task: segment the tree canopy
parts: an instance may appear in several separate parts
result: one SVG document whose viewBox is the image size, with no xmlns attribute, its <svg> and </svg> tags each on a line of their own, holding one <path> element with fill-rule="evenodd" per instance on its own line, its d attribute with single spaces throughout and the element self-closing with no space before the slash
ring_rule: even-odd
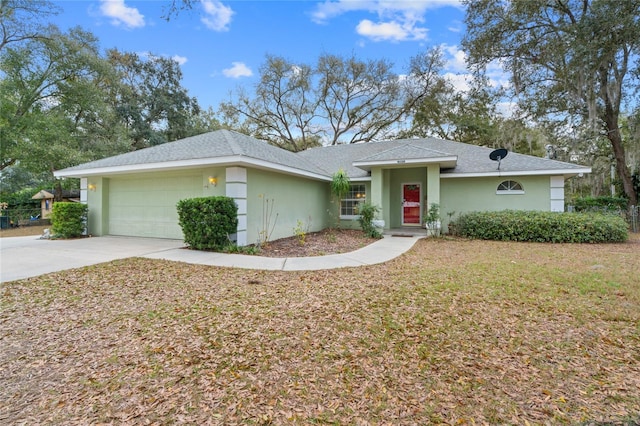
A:
<svg viewBox="0 0 640 426">
<path fill-rule="evenodd" d="M 2 0 L 0 3 L 0 53 L 8 44 L 17 43 L 29 40 L 40 39 L 46 37 L 46 26 L 42 22 L 42 18 L 58 14 L 59 8 L 49 1 L 43 0 Z"/>
<path fill-rule="evenodd" d="M 182 74 L 178 63 L 168 58 L 151 55 L 146 56 L 115 50 L 101 52 L 97 38 L 90 32 L 78 27 L 64 32 L 47 23 L 47 18 L 58 10 L 48 1 L 0 0 L 0 76 L 0 168 L 4 188 L 9 186 L 6 180 L 18 176 L 24 183 L 29 173 L 36 181 L 47 175 L 51 181 L 53 170 L 219 128 L 220 124 L 211 110 L 201 111 L 196 99 L 191 97 L 181 84 Z"/>
<path fill-rule="evenodd" d="M 511 74 L 512 88 L 522 107 L 534 119 L 561 120 L 566 124 L 576 119 L 591 128 L 595 137 L 600 135 L 608 139 L 614 156 L 617 172 L 625 193 L 631 204 L 637 204 L 637 193 L 633 186 L 620 127 L 621 109 L 638 88 L 640 44 L 640 1 L 636 0 L 544 0 L 512 0 L 501 2 L 490 0 L 467 0 L 466 31 L 462 44 L 469 53 L 469 62 L 476 72 L 481 74 L 492 61 L 499 61 Z"/>
<path fill-rule="evenodd" d="M 297 151 L 321 144 L 334 145 L 342 143 L 368 142 L 375 139 L 391 138 L 398 132 L 398 123 L 409 117 L 418 103 L 427 96 L 433 93 L 439 69 L 434 63 L 439 60 L 439 50 L 425 52 L 426 59 L 415 63 L 407 76 L 402 77 L 392 72 L 393 64 L 385 60 L 360 60 L 354 54 L 347 57 L 329 54 L 320 55 L 315 65 L 296 63 L 279 56 L 267 55 L 265 63 L 260 67 L 260 78 L 255 87 L 253 96 L 243 89 L 239 90 L 235 99 L 222 103 L 221 109 L 227 122 L 273 144 L 293 151 Z"/>
</svg>

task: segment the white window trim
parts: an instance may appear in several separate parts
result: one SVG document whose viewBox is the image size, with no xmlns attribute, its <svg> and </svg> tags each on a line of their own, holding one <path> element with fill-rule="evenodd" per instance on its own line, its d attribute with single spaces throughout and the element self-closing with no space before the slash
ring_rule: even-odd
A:
<svg viewBox="0 0 640 426">
<path fill-rule="evenodd" d="M 523 190 L 496 190 L 496 194 L 499 195 L 520 195 L 525 194 L 525 191 Z"/>
<path fill-rule="evenodd" d="M 351 220 L 358 219 L 362 216 L 358 215 L 344 215 L 340 214 L 339 218 L 342 220 Z M 349 186 L 357 186 L 355 185 L 362 186 L 364 189 L 364 197 L 363 197 L 359 199 L 363 201 L 361 202 L 366 202 L 367 198 L 366 189 L 366 185 L 363 183 L 353 183 Z M 357 198 L 341 198 L 340 201 L 340 212 L 342 212 L 342 202 L 346 200 L 357 200 Z"/>
<path fill-rule="evenodd" d="M 524 189 L 518 190 L 508 189 L 496 189 L 496 195 L 521 195 L 525 194 L 525 193 Z M 508 179 L 509 180 L 502 181 L 498 186 L 498 188 L 505 182 L 514 182 L 518 184 L 521 188 L 523 188 L 522 184 L 519 182 L 514 180 Z"/>
</svg>

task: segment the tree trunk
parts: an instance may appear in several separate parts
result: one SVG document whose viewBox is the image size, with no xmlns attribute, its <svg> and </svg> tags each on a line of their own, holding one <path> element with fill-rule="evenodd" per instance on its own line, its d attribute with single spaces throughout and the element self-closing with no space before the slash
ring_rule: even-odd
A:
<svg viewBox="0 0 640 426">
<path fill-rule="evenodd" d="M 609 139 L 616 162 L 617 173 L 622 183 L 623 190 L 629 201 L 629 206 L 637 206 L 638 198 L 629 169 L 626 163 L 626 157 L 622 139 L 619 127 L 619 121 L 620 101 L 622 98 L 622 86 L 621 81 L 616 80 L 609 82 L 609 72 L 607 68 L 600 68 L 599 72 L 600 76 L 600 93 L 601 97 L 604 102 L 604 119 L 607 132 L 607 138 Z M 615 88 L 616 94 L 612 95 L 608 89 Z"/>
<path fill-rule="evenodd" d="M 634 188 L 632 178 L 629 170 L 626 164 L 626 159 L 624 147 L 618 126 L 618 118 L 614 112 L 607 107 L 606 110 L 606 120 L 607 136 L 611 144 L 615 159 L 617 172 L 618 176 L 621 180 L 624 192 L 629 200 L 629 205 L 638 206 L 638 196 Z"/>
<path fill-rule="evenodd" d="M 56 179 L 55 185 L 54 196 L 54 200 L 55 202 L 59 202 L 63 200 L 62 193 L 63 190 L 61 185 L 61 181 L 60 179 Z"/>
</svg>

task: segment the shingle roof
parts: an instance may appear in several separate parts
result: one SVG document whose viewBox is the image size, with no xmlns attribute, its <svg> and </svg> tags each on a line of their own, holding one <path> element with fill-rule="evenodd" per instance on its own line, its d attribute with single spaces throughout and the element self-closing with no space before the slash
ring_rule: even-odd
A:
<svg viewBox="0 0 640 426">
<path fill-rule="evenodd" d="M 340 168 L 344 169 L 350 178 L 365 178 L 369 175 L 367 170 L 354 166 L 354 161 L 360 163 L 395 160 L 426 160 L 444 157 L 457 157 L 456 167 L 442 170 L 443 175 L 458 175 L 492 173 L 497 170 L 497 163 L 489 159 L 489 154 L 493 149 L 433 138 L 395 140 L 313 148 L 299 153 L 293 153 L 245 135 L 230 130 L 220 130 L 172 142 L 71 167 L 57 172 L 56 175 L 63 176 L 94 169 L 125 168 L 135 170 L 135 166 L 140 166 L 202 159 L 204 163 L 215 164 L 225 158 L 234 158 L 240 162 L 245 159 L 258 161 L 275 169 L 282 166 L 304 173 L 310 173 L 328 178 Z M 574 164 L 561 162 L 512 152 L 501 163 L 500 171 L 504 173 L 530 172 L 577 171 L 586 171 L 585 167 Z"/>
<path fill-rule="evenodd" d="M 240 133 L 227 130 L 219 130 L 135 151 L 82 164 L 62 170 L 60 173 L 75 171 L 161 163 L 200 159 L 213 159 L 225 157 L 243 157 L 289 167 L 313 173 L 325 174 L 325 172 L 312 163 L 299 157 L 293 153 Z"/>
<path fill-rule="evenodd" d="M 353 162 L 361 162 L 392 159 L 405 160 L 421 158 L 427 160 L 434 157 L 457 156 L 456 168 L 442 169 L 442 175 L 490 173 L 496 172 L 498 164 L 489 158 L 489 154 L 493 149 L 462 143 L 432 138 L 408 139 L 314 148 L 297 154 L 320 165 L 331 174 L 343 167 L 351 179 L 369 176 L 367 171 L 353 166 Z M 521 172 L 547 171 L 551 174 L 555 170 L 560 171 L 573 170 L 577 172 L 586 170 L 584 166 L 511 152 L 501 163 L 500 171 L 504 173 Z"/>
<path fill-rule="evenodd" d="M 389 149 L 357 160 L 361 162 L 385 161 L 401 159 L 416 159 L 439 158 L 449 156 L 452 154 L 437 151 L 415 143 L 410 142 L 408 143 L 397 144 Z"/>
</svg>

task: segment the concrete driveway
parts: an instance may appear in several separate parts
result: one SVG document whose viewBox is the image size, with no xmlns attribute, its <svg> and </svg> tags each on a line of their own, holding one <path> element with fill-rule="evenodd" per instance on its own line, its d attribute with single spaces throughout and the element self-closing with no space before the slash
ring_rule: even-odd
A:
<svg viewBox="0 0 640 426">
<path fill-rule="evenodd" d="M 318 270 L 371 265 L 389 261 L 410 249 L 420 237 L 399 237 L 387 236 L 367 246 L 352 252 L 332 255 L 304 257 L 276 258 L 191 250 L 184 250 L 185 245 L 182 240 L 107 236 L 68 240 L 40 240 L 37 236 L 0 238 L 0 282 L 5 282 L 130 257 L 142 257 L 154 259 L 162 259 L 204 265 L 250 269 L 294 271 L 299 270 Z"/>
<path fill-rule="evenodd" d="M 0 282 L 4 282 L 36 276 L 48 273 L 131 257 L 140 257 L 157 255 L 163 252 L 184 247 L 183 240 L 174 240 L 150 238 L 118 237 L 98 237 L 69 240 L 42 240 L 35 236 L 0 238 Z"/>
</svg>

